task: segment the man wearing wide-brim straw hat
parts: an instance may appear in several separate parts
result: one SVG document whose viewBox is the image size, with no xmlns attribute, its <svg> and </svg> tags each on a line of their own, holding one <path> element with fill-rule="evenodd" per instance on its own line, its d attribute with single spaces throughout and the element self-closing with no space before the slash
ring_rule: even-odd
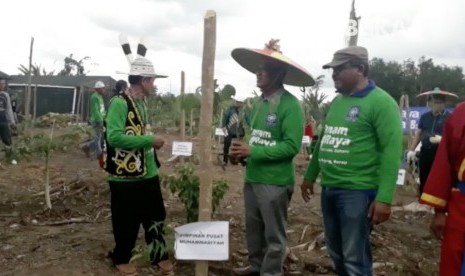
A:
<svg viewBox="0 0 465 276">
<path fill-rule="evenodd" d="M 321 205 L 327 250 L 334 263 L 337 275 L 372 275 L 372 263 L 370 237 L 372 226 L 384 222 L 389 218 L 402 154 L 402 142 L 403 136 L 399 109 L 395 100 L 385 91 L 368 79 L 369 65 L 367 48 L 358 46 L 350 46 L 335 52 L 331 62 L 322 67 L 331 68 L 335 87 L 339 93 L 332 102 L 325 119 L 323 132 L 304 177 L 301 190 L 304 201 L 310 200 L 316 178 L 321 172 Z"/>
<path fill-rule="evenodd" d="M 282 54 L 278 44 L 278 40 L 272 40 L 262 49 L 237 48 L 232 51 L 232 57 L 245 69 L 256 75 L 257 85 L 262 93 L 260 98 L 255 102 L 250 115 L 250 124 L 252 131 L 249 144 L 239 142 L 233 143 L 231 154 L 239 158 L 247 158 L 244 191 L 245 206 L 246 236 L 250 266 L 234 269 L 235 273 L 239 275 L 258 275 L 275 276 L 282 275 L 287 243 L 287 211 L 294 188 L 294 171 L 293 158 L 300 150 L 303 134 L 304 117 L 299 100 L 284 88 L 284 84 L 296 86 L 310 86 L 314 84 L 314 79 L 306 70 Z"/>
<path fill-rule="evenodd" d="M 100 164 L 108 174 L 108 178 L 111 194 L 111 202 L 112 222 L 115 246 L 111 254 L 114 263 L 119 272 L 124 275 L 137 275 L 137 269 L 130 261 L 137 238 L 140 225 L 141 223 L 145 231 L 145 240 L 147 244 L 154 243 L 154 248 L 166 247 L 163 232 L 163 225 L 166 215 L 160 185 L 159 173 L 155 158 L 155 150 L 163 146 L 164 140 L 151 132 L 148 114 L 144 99 L 153 92 L 155 78 L 165 77 L 155 73 L 153 65 L 149 60 L 143 57 L 138 57 L 131 64 L 128 80 L 131 88 L 127 94 L 122 93 L 113 97 L 110 103 L 104 123 L 104 153 Z M 158 267 L 164 275 L 173 275 L 173 266 L 164 252 L 151 252 L 151 262 Z"/>
</svg>

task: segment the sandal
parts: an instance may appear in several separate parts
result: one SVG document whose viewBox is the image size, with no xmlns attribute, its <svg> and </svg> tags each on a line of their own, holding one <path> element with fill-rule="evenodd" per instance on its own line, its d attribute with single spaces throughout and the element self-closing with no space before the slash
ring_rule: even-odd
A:
<svg viewBox="0 0 465 276">
<path fill-rule="evenodd" d="M 120 274 L 120 275 L 125 276 L 136 276 L 138 275 L 136 266 L 135 265 L 131 263 L 126 263 L 128 264 L 123 264 L 115 265 L 116 268 Z"/>
<path fill-rule="evenodd" d="M 171 276 L 175 275 L 174 273 L 175 265 L 169 260 L 164 260 L 162 261 L 161 261 L 156 265 L 162 274 L 162 275 L 167 276 Z"/>
</svg>

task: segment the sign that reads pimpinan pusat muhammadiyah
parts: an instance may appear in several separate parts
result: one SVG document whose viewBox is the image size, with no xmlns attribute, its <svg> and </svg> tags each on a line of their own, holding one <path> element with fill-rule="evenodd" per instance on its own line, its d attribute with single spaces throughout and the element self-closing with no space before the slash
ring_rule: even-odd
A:
<svg viewBox="0 0 465 276">
<path fill-rule="evenodd" d="M 229 222 L 225 221 L 212 221 L 210 222 L 200 222 L 192 223 L 175 228 L 175 258 L 179 260 L 196 260 L 219 261 L 229 260 Z"/>
</svg>

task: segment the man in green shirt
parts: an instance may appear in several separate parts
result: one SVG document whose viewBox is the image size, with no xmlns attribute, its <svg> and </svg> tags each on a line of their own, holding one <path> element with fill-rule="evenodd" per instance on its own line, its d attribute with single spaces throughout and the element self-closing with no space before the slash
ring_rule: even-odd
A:
<svg viewBox="0 0 465 276">
<path fill-rule="evenodd" d="M 130 261 L 137 238 L 140 225 L 144 227 L 146 244 L 154 244 L 153 249 L 166 246 L 164 238 L 163 226 L 166 215 L 155 157 L 154 150 L 162 147 L 164 143 L 163 139 L 153 134 L 148 119 L 145 97 L 149 96 L 153 91 L 155 78 L 166 77 L 155 74 L 152 63 L 144 57 L 139 57 L 132 62 L 128 80 L 130 84 L 130 89 L 128 93 L 121 93 L 112 97 L 104 124 L 104 142 L 102 166 L 107 173 L 111 194 L 111 204 L 112 222 L 115 246 L 111 256 L 116 267 L 123 275 L 137 275 L 136 267 Z M 164 275 L 173 275 L 173 266 L 166 253 L 154 250 L 150 255 L 152 263 L 160 269 Z"/>
<path fill-rule="evenodd" d="M 234 142 L 230 154 L 239 158 L 247 158 L 244 191 L 246 230 L 246 236 L 250 266 L 234 269 L 234 273 L 238 275 L 250 275 L 281 276 L 283 272 L 283 264 L 286 256 L 287 238 L 286 232 L 287 226 L 287 211 L 294 188 L 294 168 L 293 159 L 300 149 L 303 135 L 304 118 L 299 100 L 286 90 L 282 84 L 298 86 L 310 86 L 314 84 L 314 80 L 307 71 L 283 55 L 280 50 L 276 40 L 271 40 L 263 50 L 242 48 L 235 49 L 232 53 L 233 58 L 245 69 L 256 74 L 257 84 L 262 93 L 260 98 L 255 102 L 250 115 L 251 138 L 248 144 L 240 142 Z"/>
<path fill-rule="evenodd" d="M 393 98 L 368 78 L 368 52 L 364 47 L 352 46 L 338 51 L 334 54 L 333 61 L 322 67 L 334 69 L 332 75 L 338 95 L 333 101 L 326 117 L 323 132 L 304 177 L 301 189 L 304 200 L 308 201 L 313 193 L 313 185 L 321 172 L 321 204 L 328 252 L 334 263 L 338 275 L 372 275 L 372 258 L 369 237 L 373 224 L 383 223 L 389 218 L 402 154 L 402 129 L 399 109 Z"/>
<path fill-rule="evenodd" d="M 103 96 L 105 92 L 105 84 L 101 81 L 97 81 L 94 86 L 95 92 L 91 95 L 90 102 L 90 122 L 92 127 L 94 131 L 94 136 L 92 140 L 82 146 L 82 150 L 89 156 L 91 151 L 95 153 L 97 158 L 98 158 L 102 151 L 101 146 L 101 141 L 103 126 L 103 119 L 105 115 L 105 107 L 103 99 Z"/>
</svg>

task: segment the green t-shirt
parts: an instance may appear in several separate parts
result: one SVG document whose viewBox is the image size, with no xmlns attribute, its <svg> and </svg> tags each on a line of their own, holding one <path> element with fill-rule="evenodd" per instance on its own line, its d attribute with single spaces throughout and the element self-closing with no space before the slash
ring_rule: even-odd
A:
<svg viewBox="0 0 465 276">
<path fill-rule="evenodd" d="M 102 123 L 105 115 L 105 108 L 103 98 L 99 93 L 95 92 L 91 95 L 90 104 L 91 108 L 90 109 L 90 121 L 93 123 Z"/>
<path fill-rule="evenodd" d="M 144 148 L 146 161 L 147 175 L 141 178 L 127 179 L 116 178 L 108 175 L 108 179 L 112 181 L 128 182 L 155 177 L 158 173 L 158 169 L 155 163 L 154 156 L 154 151 L 153 147 L 154 137 L 151 131 L 146 131 L 146 135 L 138 136 L 125 135 L 126 121 L 128 110 L 127 104 L 125 100 L 121 98 L 113 98 L 110 104 L 105 120 L 106 124 L 107 138 L 108 143 L 113 147 L 117 148 L 130 149 Z M 134 99 L 135 102 L 143 121 L 147 126 L 147 114 L 145 104 L 143 100 L 138 100 Z"/>
<path fill-rule="evenodd" d="M 251 113 L 251 137 L 249 143 L 251 148 L 247 163 L 245 181 L 249 183 L 281 185 L 294 185 L 294 169 L 293 158 L 298 153 L 301 146 L 304 129 L 304 118 L 300 103 L 295 97 L 283 88 L 270 98 L 266 99 L 261 98 L 257 100 Z"/>
<path fill-rule="evenodd" d="M 305 180 L 315 181 L 321 171 L 321 186 L 330 187 L 352 190 L 360 190 L 377 189 L 376 201 L 392 204 L 402 153 L 402 128 L 399 108 L 393 98 L 387 93 L 370 82 L 368 89 L 351 96 L 339 95 L 333 101 L 325 121 L 324 131 L 317 146 L 311 162 L 305 174 Z"/>
</svg>

